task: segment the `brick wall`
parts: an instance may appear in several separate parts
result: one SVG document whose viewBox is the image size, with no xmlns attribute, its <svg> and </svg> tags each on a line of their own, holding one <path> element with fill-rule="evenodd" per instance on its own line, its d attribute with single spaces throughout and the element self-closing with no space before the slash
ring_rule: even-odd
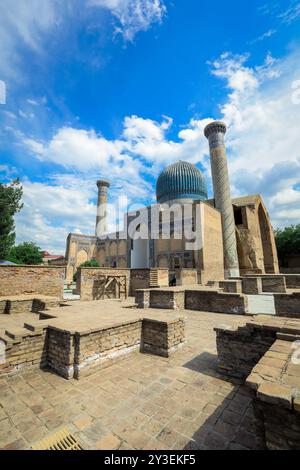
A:
<svg viewBox="0 0 300 470">
<path fill-rule="evenodd" d="M 300 274 L 292 274 L 290 275 L 285 275 L 286 285 L 287 288 L 290 289 L 300 289 Z"/>
<path fill-rule="evenodd" d="M 74 355 L 75 347 L 74 336 L 69 332 L 61 331 L 57 329 L 53 328 L 48 329 L 47 345 L 47 349 L 48 353 L 47 358 L 47 363 L 48 367 L 54 371 L 59 375 L 67 379 L 73 378 L 74 372 Z"/>
<path fill-rule="evenodd" d="M 150 284 L 150 269 L 130 269 L 130 295 L 133 296 L 135 295 L 135 290 L 140 289 L 144 289 L 149 288 Z"/>
<path fill-rule="evenodd" d="M 65 270 L 63 267 L 35 266 L 0 266 L 0 296 L 33 295 L 41 295 L 61 298 L 63 297 L 63 293 Z"/>
<path fill-rule="evenodd" d="M 121 356 L 140 349 L 141 333 L 141 321 L 128 322 L 128 323 L 89 334 L 76 334 L 76 341 L 74 373 L 74 377 L 78 379 L 83 376 L 89 375 L 96 368 L 107 365 Z"/>
<path fill-rule="evenodd" d="M 249 277 L 245 277 L 243 278 L 242 279 L 242 291 L 244 294 L 253 295 L 257 295 L 261 293 L 262 293 L 262 279 L 259 277 L 252 277 L 254 278 Z"/>
<path fill-rule="evenodd" d="M 24 369 L 35 367 L 45 367 L 47 364 L 47 353 L 46 330 L 42 330 L 36 333 L 30 332 L 23 336 L 10 341 L 2 342 L 2 350 L 3 348 L 2 360 L 0 363 L 0 376 L 4 374 L 21 372 Z"/>
<path fill-rule="evenodd" d="M 231 314 L 238 314 L 242 315 L 247 313 L 247 298 L 243 295 L 239 294 L 221 293 L 214 291 L 200 291 L 186 290 L 185 295 L 185 308 L 189 310 L 195 310 L 207 312 L 211 312 Z"/>
<path fill-rule="evenodd" d="M 129 295 L 130 283 L 130 269 L 106 268 L 79 268 L 77 276 L 77 290 L 80 294 L 81 300 L 85 301 L 97 299 L 99 293 L 97 288 L 97 283 L 102 281 L 106 276 L 114 276 L 122 278 L 126 277 L 126 292 L 127 296 Z"/>
<path fill-rule="evenodd" d="M 225 281 L 221 281 L 219 282 L 219 286 L 224 292 L 231 293 L 242 293 L 242 286 L 241 281 L 236 280 L 236 281 L 227 280 Z"/>
<path fill-rule="evenodd" d="M 21 335 L 11 340 L 0 340 L 0 376 L 12 373 L 16 373 L 25 368 L 36 367 L 47 367 L 66 379 L 77 378 L 88 375 L 100 367 L 108 365 L 122 356 L 135 351 L 147 352 L 167 357 L 177 349 L 185 340 L 185 328 L 184 319 L 177 319 L 170 321 L 157 321 L 145 319 L 138 319 L 95 331 L 90 330 L 79 332 L 62 330 L 52 326 L 43 325 L 36 331 L 23 331 Z"/>
<path fill-rule="evenodd" d="M 43 296 L 39 296 L 42 298 L 37 299 L 29 298 L 31 299 L 22 298 L 18 299 L 4 300 L 0 301 L 0 314 L 18 314 L 28 312 L 37 312 L 46 310 L 50 308 L 59 307 L 59 300 L 43 299 Z"/>
<path fill-rule="evenodd" d="M 279 275 L 272 277 L 263 277 L 261 278 L 262 282 L 262 288 L 263 292 L 272 292 L 285 293 L 286 291 L 286 284 L 284 276 L 277 276 Z"/>
<path fill-rule="evenodd" d="M 185 326 L 184 319 L 180 319 L 175 321 L 165 322 L 164 323 L 157 321 L 144 318 L 142 328 L 142 339 L 141 352 L 149 353 L 165 357 L 169 357 L 169 355 L 185 343 Z"/>
<path fill-rule="evenodd" d="M 184 309 L 185 300 L 184 299 L 185 294 L 184 291 L 179 291 L 165 290 L 155 289 L 150 291 L 150 308 L 177 309 Z"/>
<path fill-rule="evenodd" d="M 96 290 L 97 283 L 104 279 L 105 276 L 126 277 L 126 288 L 127 296 L 134 296 L 137 289 L 145 289 L 150 287 L 150 272 L 156 271 L 157 275 L 157 281 L 159 286 L 169 286 L 168 269 L 131 269 L 109 268 L 78 268 L 77 285 L 76 291 L 81 294 L 81 300 L 89 300 L 98 299 Z"/>
<path fill-rule="evenodd" d="M 275 311 L 277 316 L 288 317 L 300 318 L 300 293 L 294 293 L 292 294 L 274 294 Z"/>
<path fill-rule="evenodd" d="M 216 334 L 216 340 L 218 356 L 218 365 L 222 372 L 237 378 L 244 379 L 249 375 L 253 368 L 273 343 L 276 338 L 276 332 L 269 330 L 261 330 L 247 325 L 242 328 L 215 328 Z"/>
<path fill-rule="evenodd" d="M 181 286 L 185 286 L 189 285 L 190 286 L 198 284 L 198 274 L 197 270 L 193 269 L 181 269 L 176 271 L 176 285 Z"/>
</svg>

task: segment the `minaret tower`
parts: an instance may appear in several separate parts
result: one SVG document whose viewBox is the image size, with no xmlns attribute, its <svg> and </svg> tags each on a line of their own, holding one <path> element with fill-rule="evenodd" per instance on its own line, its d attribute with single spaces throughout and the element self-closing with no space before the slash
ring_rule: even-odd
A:
<svg viewBox="0 0 300 470">
<path fill-rule="evenodd" d="M 235 222 L 232 204 L 230 187 L 226 152 L 224 140 L 224 136 L 227 129 L 225 123 L 218 121 L 214 121 L 205 128 L 204 133 L 209 142 L 210 151 L 211 167 L 214 193 L 215 207 L 221 212 L 222 220 L 223 241 L 224 251 L 224 258 L 225 278 L 235 277 L 239 277 L 239 268 L 235 228 Z"/>
<path fill-rule="evenodd" d="M 99 237 L 103 236 L 107 231 L 107 208 L 108 190 L 111 184 L 106 180 L 97 180 L 98 194 L 97 212 L 96 223 L 96 236 Z"/>
</svg>

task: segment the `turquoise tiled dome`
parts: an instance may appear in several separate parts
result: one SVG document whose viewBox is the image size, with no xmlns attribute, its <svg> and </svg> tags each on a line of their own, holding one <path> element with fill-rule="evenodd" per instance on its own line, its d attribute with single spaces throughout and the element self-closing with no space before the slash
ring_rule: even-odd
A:
<svg viewBox="0 0 300 470">
<path fill-rule="evenodd" d="M 181 199 L 205 200 L 208 198 L 206 181 L 201 171 L 192 164 L 184 161 L 179 161 L 169 166 L 159 175 L 156 186 L 157 203 L 162 203 L 173 200 Z"/>
</svg>

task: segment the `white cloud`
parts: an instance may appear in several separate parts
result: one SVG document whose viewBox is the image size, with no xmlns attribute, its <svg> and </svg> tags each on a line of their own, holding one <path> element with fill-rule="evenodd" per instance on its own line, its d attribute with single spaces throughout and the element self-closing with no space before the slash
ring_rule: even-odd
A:
<svg viewBox="0 0 300 470">
<path fill-rule="evenodd" d="M 168 134 L 173 124 L 172 119 L 164 116 L 161 122 L 134 116 L 124 118 L 122 134 L 119 139 L 109 140 L 93 131 L 66 127 L 59 129 L 49 142 L 43 142 L 23 137 L 23 142 L 33 155 L 42 161 L 49 161 L 68 169 L 76 170 L 86 173 L 92 170 L 100 172 L 102 176 L 109 176 L 113 167 L 115 175 L 119 178 L 124 174 L 128 180 L 138 179 L 142 173 L 147 173 L 155 176 L 162 167 L 177 160 L 187 160 L 194 163 L 206 163 L 207 143 L 203 136 L 204 127 L 211 119 L 197 120 L 192 119 L 189 124 L 178 133 L 177 141 L 168 139 Z"/>
<path fill-rule="evenodd" d="M 261 42 L 271 37 L 277 33 L 277 30 L 273 29 L 270 29 L 264 33 L 260 36 L 258 37 L 254 40 L 249 43 L 251 44 L 255 44 L 253 43 Z"/>
<path fill-rule="evenodd" d="M 19 46 L 27 47 L 37 52 L 41 52 L 42 36 L 56 24 L 56 16 L 57 0 L 25 0 L 1 0 L 0 5 L 0 38 L 1 48 L 0 71 L 7 76 L 12 75 L 16 78 L 16 65 L 18 65 L 21 59 L 19 55 Z"/>
<path fill-rule="evenodd" d="M 18 217 L 18 236 L 38 241 L 41 235 L 45 249 L 64 245 L 66 234 L 70 231 L 79 231 L 83 233 L 93 233 L 94 227 L 96 190 L 95 181 L 101 177 L 109 178 L 113 184 L 110 193 L 111 202 L 115 202 L 119 196 L 128 195 L 129 203 L 153 201 L 155 192 L 153 185 L 145 175 L 152 176 L 153 183 L 162 167 L 179 159 L 195 163 L 202 162 L 209 177 L 208 144 L 203 135 L 204 126 L 212 119 L 193 119 L 180 130 L 175 138 L 168 137 L 174 126 L 171 118 L 164 116 L 160 122 L 138 116 L 129 116 L 124 119 L 122 131 L 118 139 L 110 140 L 95 131 L 65 127 L 58 129 L 49 141 L 40 141 L 19 136 L 35 157 L 45 162 L 53 162 L 69 173 L 56 174 L 53 180 L 46 183 L 26 183 L 24 195 L 27 205 Z M 229 93 L 220 108 L 219 115 L 213 117 L 224 119 L 229 128 L 226 139 L 232 188 L 235 196 L 257 193 L 262 193 L 275 227 L 299 222 L 300 192 L 296 190 L 300 181 L 300 137 L 298 127 L 300 107 L 292 103 L 292 82 L 300 77 L 300 52 L 296 50 L 282 60 L 275 59 L 269 54 L 262 65 L 254 66 L 247 65 L 248 55 L 234 56 L 227 52 L 211 64 L 211 72 L 223 81 Z M 28 224 L 32 213 L 34 217 L 32 224 Z"/>
<path fill-rule="evenodd" d="M 287 24 L 291 24 L 292 23 L 300 18 L 300 2 L 293 0 L 290 1 L 290 6 L 283 12 L 279 15 L 279 17 L 283 22 Z"/>
<path fill-rule="evenodd" d="M 292 103 L 292 82 L 300 76 L 299 51 L 295 51 L 288 57 L 279 61 L 268 55 L 265 62 L 262 66 L 252 67 L 245 66 L 247 56 L 234 56 L 226 54 L 213 64 L 214 68 L 212 72 L 216 75 L 226 80 L 226 84 L 229 90 L 228 98 L 220 108 L 221 116 L 229 126 L 227 141 L 231 179 L 235 194 L 261 193 L 264 197 L 275 225 L 285 224 L 289 221 L 294 223 L 294 217 L 297 212 L 298 199 L 293 198 L 298 191 L 289 192 L 300 180 L 300 137 L 297 124 L 300 117 L 300 107 Z M 283 190 L 285 197 L 291 197 L 289 206 L 279 211 L 279 200 Z"/>
<path fill-rule="evenodd" d="M 34 241 L 44 249 L 53 253 L 64 253 L 66 238 L 69 232 L 73 232 L 75 230 L 93 234 L 96 209 L 94 204 L 89 200 L 93 195 L 92 188 L 85 187 L 78 181 L 76 186 L 64 186 L 57 184 L 51 184 L 26 181 L 23 183 L 24 197 L 23 195 L 24 207 L 20 213 L 16 216 L 17 241 Z"/>
<path fill-rule="evenodd" d="M 86 27 L 85 21 L 89 18 L 92 12 L 92 7 L 103 8 L 109 10 L 115 19 L 115 33 L 121 33 L 126 41 L 132 41 L 138 32 L 147 30 L 155 23 L 161 23 L 166 11 L 164 0 L 78 0 L 74 1 L 48 0 L 0 0 L 0 42 L 1 46 L 0 67 L 0 78 L 12 78 L 16 81 L 20 80 L 20 68 L 26 70 L 23 53 L 26 48 L 32 53 L 39 54 L 47 54 L 49 43 L 54 32 L 56 36 L 69 28 L 79 31 L 81 27 Z M 84 10 L 86 15 L 78 15 L 79 10 Z M 102 22 L 101 17 L 96 20 Z"/>
<path fill-rule="evenodd" d="M 108 9 L 117 20 L 117 24 L 115 30 L 116 33 L 121 33 L 126 41 L 132 41 L 137 33 L 141 31 L 146 31 L 152 24 L 161 22 L 166 12 L 166 7 L 163 0 L 89 0 L 90 6 L 96 6 Z"/>
</svg>

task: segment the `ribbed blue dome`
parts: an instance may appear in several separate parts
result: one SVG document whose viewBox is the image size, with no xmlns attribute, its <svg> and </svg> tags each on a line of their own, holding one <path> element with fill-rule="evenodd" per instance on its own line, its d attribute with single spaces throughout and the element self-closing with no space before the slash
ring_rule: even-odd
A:
<svg viewBox="0 0 300 470">
<path fill-rule="evenodd" d="M 157 202 L 162 203 L 173 200 L 180 199 L 205 200 L 208 198 L 206 181 L 200 170 L 196 168 L 193 164 L 183 161 L 179 161 L 167 167 L 159 176 L 157 181 L 156 190 Z"/>
</svg>

